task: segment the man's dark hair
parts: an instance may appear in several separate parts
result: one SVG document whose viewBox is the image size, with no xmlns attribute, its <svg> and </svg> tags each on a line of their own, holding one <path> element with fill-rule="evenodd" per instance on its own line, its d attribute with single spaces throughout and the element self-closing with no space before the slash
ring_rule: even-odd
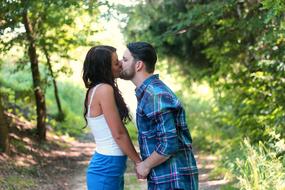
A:
<svg viewBox="0 0 285 190">
<path fill-rule="evenodd" d="M 155 69 L 155 65 L 157 60 L 157 55 L 155 50 L 153 46 L 150 44 L 146 42 L 133 42 L 128 44 L 127 43 L 127 47 L 131 53 L 134 58 L 134 59 L 143 61 L 145 63 L 147 72 L 152 73 L 153 73 Z"/>
</svg>

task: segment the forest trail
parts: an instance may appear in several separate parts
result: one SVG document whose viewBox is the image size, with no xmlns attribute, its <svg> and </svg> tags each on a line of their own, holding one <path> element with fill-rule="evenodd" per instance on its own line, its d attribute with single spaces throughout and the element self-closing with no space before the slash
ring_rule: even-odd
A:
<svg viewBox="0 0 285 190">
<path fill-rule="evenodd" d="M 195 157 L 198 163 L 199 173 L 199 189 L 202 190 L 218 190 L 222 187 L 220 186 L 227 185 L 228 181 L 222 178 L 220 179 L 215 179 L 211 180 L 209 175 L 212 169 L 213 170 L 215 167 L 215 165 L 218 160 L 219 159 L 215 156 L 211 155 L 204 155 L 196 154 Z"/>
<path fill-rule="evenodd" d="M 67 181 L 67 189 L 76 190 L 87 190 L 86 185 L 85 174 L 86 168 L 95 148 L 95 144 L 88 142 L 73 142 L 70 150 L 71 150 L 69 154 L 80 156 L 83 160 L 78 160 L 78 170 L 74 174 L 70 176 L 69 181 Z M 204 156 L 206 155 L 201 155 L 197 154 L 195 156 L 197 160 L 199 169 L 199 190 L 218 190 L 223 185 L 227 184 L 227 180 L 222 179 L 209 180 L 209 175 L 210 171 L 214 168 L 218 158 L 214 156 L 210 155 Z M 147 185 L 145 181 L 141 182 L 136 180 L 136 178 L 131 161 L 128 161 L 128 166 L 127 170 L 125 174 L 125 190 L 147 190 Z"/>
<path fill-rule="evenodd" d="M 95 144 L 92 142 L 81 142 L 75 141 L 71 143 L 71 152 L 73 152 L 73 154 L 81 155 L 83 155 L 79 157 L 82 158 L 76 162 L 77 166 L 77 171 L 74 172 L 70 177 L 67 184 L 68 188 L 66 189 L 75 190 L 86 190 L 86 180 L 85 178 L 86 174 L 86 169 L 88 165 L 90 159 L 94 152 L 95 148 Z"/>
<path fill-rule="evenodd" d="M 21 138 L 14 133 L 13 134 L 13 141 L 20 143 L 20 142 L 24 143 L 21 146 L 24 152 L 15 152 L 13 157 L 10 158 L 2 154 L 0 156 L 0 190 L 12 189 L 19 190 L 27 189 L 32 190 L 87 190 L 86 185 L 86 171 L 89 161 L 95 150 L 95 144 L 91 135 L 87 135 L 83 140 L 65 140 L 65 137 L 59 137 L 48 134 L 48 144 L 43 145 L 41 149 L 37 148 L 37 144 L 26 137 Z M 218 159 L 214 156 L 197 153 L 195 156 L 198 162 L 199 174 L 199 185 L 201 190 L 218 190 L 222 186 L 228 182 L 226 180 L 220 179 L 211 180 L 210 173 Z M 125 175 L 125 190 L 146 190 L 147 186 L 146 181 L 138 181 L 134 172 L 132 162 L 128 159 L 128 166 Z M 14 183 L 15 179 L 19 182 Z"/>
</svg>

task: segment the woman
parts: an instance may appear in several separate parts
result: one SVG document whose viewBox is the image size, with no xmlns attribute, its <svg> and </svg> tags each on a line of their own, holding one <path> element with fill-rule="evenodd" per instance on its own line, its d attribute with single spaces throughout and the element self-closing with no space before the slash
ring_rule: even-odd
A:
<svg viewBox="0 0 285 190">
<path fill-rule="evenodd" d="M 87 184 L 88 190 L 96 189 L 97 190 L 123 190 L 124 186 L 124 172 L 126 168 L 127 155 L 135 163 L 142 162 L 131 141 L 128 133 L 124 125 L 130 118 L 128 109 L 121 95 L 116 83 L 115 78 L 118 78 L 122 69 L 121 62 L 118 61 L 118 57 L 115 48 L 110 46 L 95 46 L 90 49 L 87 54 L 84 62 L 83 71 L 83 80 L 87 89 L 85 100 L 85 111 L 84 116 L 88 126 L 90 127 L 94 136 L 96 143 L 96 150 L 90 162 L 87 172 Z"/>
</svg>

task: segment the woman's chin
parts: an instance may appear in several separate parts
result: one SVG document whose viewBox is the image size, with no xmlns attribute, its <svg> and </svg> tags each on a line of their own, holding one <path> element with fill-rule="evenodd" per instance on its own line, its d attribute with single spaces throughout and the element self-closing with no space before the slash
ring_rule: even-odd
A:
<svg viewBox="0 0 285 190">
<path fill-rule="evenodd" d="M 114 75 L 115 80 L 116 79 L 120 77 L 120 74 L 115 74 L 117 75 Z"/>
</svg>

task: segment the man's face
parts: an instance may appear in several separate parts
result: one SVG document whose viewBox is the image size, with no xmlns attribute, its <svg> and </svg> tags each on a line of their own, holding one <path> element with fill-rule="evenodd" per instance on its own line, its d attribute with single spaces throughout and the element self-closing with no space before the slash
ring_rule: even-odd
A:
<svg viewBox="0 0 285 190">
<path fill-rule="evenodd" d="M 123 55 L 122 64 L 123 69 L 121 73 L 120 74 L 120 78 L 127 80 L 132 80 L 136 73 L 135 67 L 136 63 L 136 61 L 133 57 L 130 51 L 128 50 L 130 49 L 126 49 Z"/>
</svg>

